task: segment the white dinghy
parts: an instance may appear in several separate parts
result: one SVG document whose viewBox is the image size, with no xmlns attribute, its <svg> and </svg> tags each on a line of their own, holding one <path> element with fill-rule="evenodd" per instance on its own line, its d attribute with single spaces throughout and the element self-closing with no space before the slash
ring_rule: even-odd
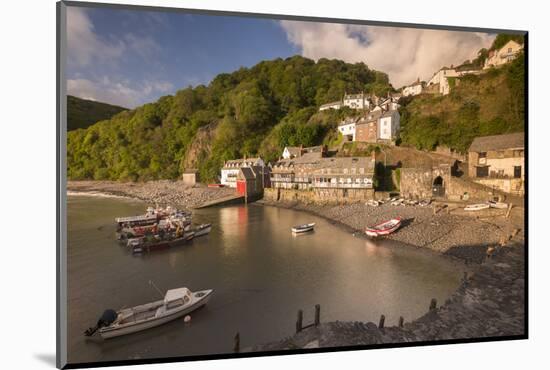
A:
<svg viewBox="0 0 550 370">
<path fill-rule="evenodd" d="M 464 208 L 465 211 L 478 211 L 482 210 L 487 209 L 490 207 L 489 204 L 484 203 L 486 204 L 479 203 L 481 204 L 475 204 L 469 205 Z"/>
<path fill-rule="evenodd" d="M 503 202 L 493 201 L 488 201 L 487 203 L 489 204 L 490 208 L 502 209 L 506 209 L 508 208 L 508 204 Z"/>
<path fill-rule="evenodd" d="M 141 331 L 161 325 L 181 317 L 205 305 L 209 300 L 214 290 L 207 290 L 192 292 L 186 287 L 168 290 L 165 295 L 164 299 L 129 308 L 120 309 L 119 311 L 110 310 L 106 310 L 95 327 L 86 330 L 85 335 L 90 337 L 97 331 L 103 339 L 111 338 Z"/>
<path fill-rule="evenodd" d="M 299 233 L 303 233 L 311 231 L 314 229 L 315 223 L 310 223 L 308 224 L 298 225 L 291 228 L 292 233 L 298 234 Z"/>
</svg>

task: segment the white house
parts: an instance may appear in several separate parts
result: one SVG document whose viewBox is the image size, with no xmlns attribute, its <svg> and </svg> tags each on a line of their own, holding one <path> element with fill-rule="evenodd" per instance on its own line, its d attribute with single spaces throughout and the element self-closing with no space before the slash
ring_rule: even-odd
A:
<svg viewBox="0 0 550 370">
<path fill-rule="evenodd" d="M 489 53 L 488 57 L 485 62 L 484 69 L 495 67 L 508 63 L 515 59 L 519 54 L 523 48 L 523 45 L 520 44 L 513 40 L 509 40 L 503 47 L 498 50 L 493 50 Z"/>
<path fill-rule="evenodd" d="M 226 161 L 223 168 L 221 170 L 221 184 L 230 187 L 236 188 L 236 181 L 241 167 L 251 167 L 253 166 L 264 167 L 265 165 L 264 161 L 261 158 L 257 157 L 255 158 L 244 158 Z"/>
<path fill-rule="evenodd" d="M 404 87 L 402 92 L 403 96 L 413 96 L 418 95 L 422 93 L 422 84 L 418 78 L 417 81 L 416 81 L 410 85 Z"/>
<path fill-rule="evenodd" d="M 431 79 L 428 82 L 428 86 L 432 85 L 439 84 L 439 93 L 445 95 L 449 94 L 450 90 L 450 86 L 448 80 L 449 77 L 458 77 L 459 73 L 453 68 L 443 67 L 433 75 Z"/>
<path fill-rule="evenodd" d="M 348 140 L 355 141 L 356 126 L 356 122 L 354 119 L 348 118 L 347 118 L 338 125 L 338 131 Z"/>
<path fill-rule="evenodd" d="M 335 102 L 327 103 L 320 106 L 319 111 L 321 111 L 331 109 L 339 109 L 342 107 L 342 103 L 341 101 L 337 101 Z"/>
<path fill-rule="evenodd" d="M 400 113 L 396 110 L 391 110 L 383 113 L 380 117 L 378 123 L 378 134 L 377 132 L 378 139 L 385 140 L 395 140 L 399 134 L 400 126 Z"/>
<path fill-rule="evenodd" d="M 370 104 L 370 103 L 367 97 L 364 93 L 359 93 L 361 94 L 346 94 L 344 97 L 343 101 L 343 105 L 349 107 L 353 109 L 368 109 Z"/>
</svg>

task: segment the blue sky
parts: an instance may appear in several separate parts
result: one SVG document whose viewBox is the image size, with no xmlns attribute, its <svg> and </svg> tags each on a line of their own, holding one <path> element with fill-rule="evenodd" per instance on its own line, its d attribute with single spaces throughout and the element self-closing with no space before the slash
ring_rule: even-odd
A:
<svg viewBox="0 0 550 370">
<path fill-rule="evenodd" d="M 350 62 L 364 62 L 370 66 L 388 73 L 395 86 L 399 87 L 420 77 L 427 78 L 440 67 L 447 64 L 457 64 L 473 56 L 482 47 L 489 46 L 493 36 L 485 34 L 445 31 L 411 30 L 386 27 L 354 26 L 309 22 L 283 21 L 237 17 L 129 10 L 70 7 L 68 12 L 67 29 L 68 46 L 67 61 L 67 84 L 69 94 L 132 108 L 191 85 L 208 84 L 217 74 L 236 70 L 242 66 L 249 67 L 261 61 L 300 54 L 315 60 L 322 57 L 341 59 Z"/>
</svg>

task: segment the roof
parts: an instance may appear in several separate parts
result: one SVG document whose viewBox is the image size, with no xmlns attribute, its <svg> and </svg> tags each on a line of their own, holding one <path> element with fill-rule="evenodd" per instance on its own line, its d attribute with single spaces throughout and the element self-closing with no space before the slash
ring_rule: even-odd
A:
<svg viewBox="0 0 550 370">
<path fill-rule="evenodd" d="M 475 138 L 470 147 L 468 151 L 477 152 L 481 152 L 491 150 L 499 150 L 515 148 L 524 148 L 525 144 L 524 137 L 524 132 L 510 134 L 498 135 L 479 137 Z"/>
<path fill-rule="evenodd" d="M 381 114 L 381 118 L 384 117 L 389 117 L 393 115 L 395 111 L 397 113 L 399 112 L 396 110 L 389 110 Z"/>
<path fill-rule="evenodd" d="M 296 164 L 301 164 L 318 162 L 322 157 L 322 153 L 320 152 L 307 152 L 300 157 L 295 159 L 294 162 Z"/>
<path fill-rule="evenodd" d="M 344 98 L 345 99 L 354 99 L 363 98 L 365 96 L 364 93 L 361 93 L 357 94 L 346 94 Z"/>
<path fill-rule="evenodd" d="M 338 104 L 339 105 L 343 104 L 340 102 L 342 101 L 336 101 L 327 103 L 321 105 L 320 107 L 326 107 L 336 105 Z"/>
<path fill-rule="evenodd" d="M 482 66 L 477 66 L 473 64 L 469 63 L 471 64 L 464 64 L 459 66 L 455 68 L 455 70 L 460 72 L 463 71 L 470 71 L 481 70 L 482 68 Z"/>
<path fill-rule="evenodd" d="M 324 151 L 324 146 L 322 145 L 318 145 L 320 146 L 315 146 L 303 148 L 303 152 L 304 151 L 307 153 L 317 152 L 320 153 Z"/>
<path fill-rule="evenodd" d="M 374 162 L 371 157 L 333 157 L 331 158 L 322 158 L 321 162 L 318 167 L 318 170 L 322 169 L 333 168 L 337 169 L 352 168 L 364 168 L 371 171 L 374 171 L 375 160 Z"/>
<path fill-rule="evenodd" d="M 300 156 L 302 149 L 301 147 L 294 147 L 288 146 L 284 148 L 289 152 L 289 154 L 296 156 Z"/>
<path fill-rule="evenodd" d="M 229 165 L 236 165 L 239 167 L 244 165 L 247 163 L 255 163 L 261 160 L 261 158 L 259 157 L 254 157 L 250 158 L 243 158 L 231 160 L 227 160 L 224 165 L 224 168 L 231 168 L 227 166 Z"/>
<path fill-rule="evenodd" d="M 254 171 L 249 167 L 241 167 L 240 169 L 239 176 L 241 173 L 245 180 L 252 180 L 256 178 Z"/>
<path fill-rule="evenodd" d="M 357 118 L 355 117 L 346 117 L 343 121 L 338 124 L 338 126 L 343 126 L 353 124 L 357 121 Z"/>
<path fill-rule="evenodd" d="M 190 293 L 189 289 L 184 287 L 182 288 L 172 289 L 167 291 L 164 300 L 165 303 L 171 302 L 179 299 L 183 299 L 184 297 Z"/>
</svg>

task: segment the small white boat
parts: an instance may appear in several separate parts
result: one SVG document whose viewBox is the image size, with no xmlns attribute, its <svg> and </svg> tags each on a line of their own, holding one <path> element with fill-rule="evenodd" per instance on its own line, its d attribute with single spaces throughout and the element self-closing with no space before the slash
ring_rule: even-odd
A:
<svg viewBox="0 0 550 370">
<path fill-rule="evenodd" d="M 376 200 L 370 199 L 372 200 L 368 200 L 366 203 L 367 206 L 376 207 L 378 207 L 380 204 L 380 202 Z"/>
<path fill-rule="evenodd" d="M 394 218 L 371 227 L 367 227 L 365 231 L 366 235 L 374 237 L 388 235 L 393 232 L 397 230 L 401 225 L 402 221 L 400 217 Z"/>
<path fill-rule="evenodd" d="M 214 290 L 205 290 L 193 292 L 183 286 L 182 288 L 168 290 L 165 295 L 164 299 L 129 308 L 121 309 L 118 311 L 110 310 L 106 310 L 95 327 L 86 330 L 85 335 L 90 337 L 97 331 L 103 339 L 111 338 L 141 331 L 158 326 L 181 317 L 207 304 Z"/>
<path fill-rule="evenodd" d="M 292 227 L 291 229 L 293 233 L 302 233 L 311 231 L 314 229 L 315 223 L 308 223 L 310 224 L 305 224 Z"/>
<path fill-rule="evenodd" d="M 490 208 L 502 209 L 506 209 L 508 208 L 508 204 L 503 202 L 492 201 L 488 201 L 487 204 L 489 204 Z"/>
<path fill-rule="evenodd" d="M 196 237 L 208 234 L 211 230 L 212 229 L 212 225 L 208 223 L 209 224 L 202 224 L 198 226 L 193 230 L 195 234 L 194 233 L 194 237 Z"/>
<path fill-rule="evenodd" d="M 478 211 L 482 210 L 487 209 L 490 207 L 489 204 L 485 203 L 486 204 L 481 203 L 479 204 L 473 204 L 469 205 L 464 208 L 465 211 Z"/>
</svg>

